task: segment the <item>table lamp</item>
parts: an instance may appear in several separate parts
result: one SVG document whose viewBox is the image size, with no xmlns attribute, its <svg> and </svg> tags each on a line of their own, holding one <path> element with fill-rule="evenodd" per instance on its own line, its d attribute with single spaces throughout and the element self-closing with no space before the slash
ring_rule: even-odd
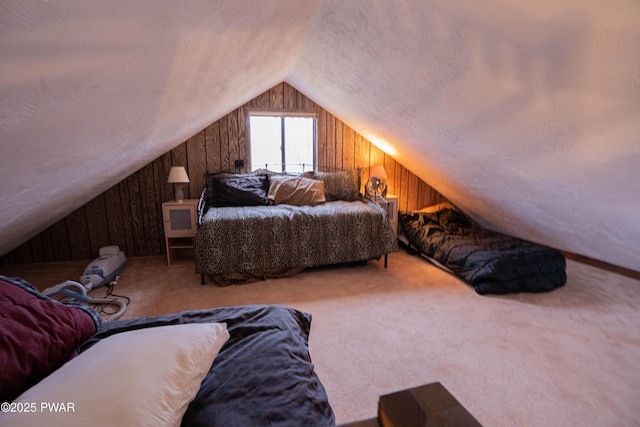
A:
<svg viewBox="0 0 640 427">
<path fill-rule="evenodd" d="M 172 167 L 169 174 L 168 181 L 166 182 L 170 183 L 175 184 L 175 199 L 180 203 L 182 203 L 184 199 L 184 195 L 180 184 L 189 183 L 189 178 L 186 171 L 184 167 Z"/>
</svg>

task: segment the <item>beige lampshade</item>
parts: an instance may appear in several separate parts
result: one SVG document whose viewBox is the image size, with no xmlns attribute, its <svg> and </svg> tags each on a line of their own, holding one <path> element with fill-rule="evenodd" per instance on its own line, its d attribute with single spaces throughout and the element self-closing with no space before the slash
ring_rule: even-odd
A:
<svg viewBox="0 0 640 427">
<path fill-rule="evenodd" d="M 170 171 L 167 183 L 190 183 L 189 178 L 186 171 L 184 167 L 172 167 Z"/>
<path fill-rule="evenodd" d="M 373 177 L 384 179 L 388 178 L 387 177 L 386 171 L 382 165 L 377 165 L 371 168 L 370 176 Z"/>
</svg>

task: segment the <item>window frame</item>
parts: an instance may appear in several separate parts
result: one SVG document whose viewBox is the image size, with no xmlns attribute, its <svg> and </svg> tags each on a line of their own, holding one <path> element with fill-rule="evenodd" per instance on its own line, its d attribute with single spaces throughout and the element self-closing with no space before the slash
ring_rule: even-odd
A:
<svg viewBox="0 0 640 427">
<path fill-rule="evenodd" d="M 249 147 L 249 164 L 253 170 L 252 150 L 251 125 L 251 116 L 274 117 L 279 117 L 281 120 L 280 131 L 281 137 L 281 151 L 282 155 L 280 163 L 280 173 L 294 173 L 292 172 L 287 172 L 286 169 L 287 164 L 284 162 L 284 158 L 286 150 L 282 148 L 285 144 L 285 133 L 284 128 L 285 118 L 290 118 L 304 117 L 313 119 L 313 143 L 313 164 L 311 170 L 316 171 L 318 166 L 318 140 L 317 136 L 318 120 L 317 113 L 313 112 L 285 111 L 259 110 L 249 110 L 247 117 L 247 122 Z M 305 172 L 308 170 L 302 170 Z"/>
</svg>

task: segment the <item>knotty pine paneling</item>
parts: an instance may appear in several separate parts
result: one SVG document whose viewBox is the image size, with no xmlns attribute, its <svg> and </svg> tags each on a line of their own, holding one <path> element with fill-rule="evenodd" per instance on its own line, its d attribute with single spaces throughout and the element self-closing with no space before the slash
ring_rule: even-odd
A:
<svg viewBox="0 0 640 427">
<path fill-rule="evenodd" d="M 40 235 L 50 233 L 52 242 L 54 243 L 52 257 L 48 258 L 42 261 L 61 260 L 71 260 L 71 253 L 69 243 L 69 234 L 66 223 L 66 219 L 62 219 L 46 230 Z"/>
<path fill-rule="evenodd" d="M 174 189 L 166 181 L 171 166 L 185 166 L 191 182 L 183 188 L 186 198 L 199 198 L 203 187 L 206 173 L 234 170 L 234 160 L 240 159 L 250 166 L 249 115 L 251 111 L 286 111 L 315 113 L 317 121 L 318 170 L 348 170 L 361 166 L 364 183 L 369 176 L 369 167 L 383 163 L 388 176 L 388 192 L 399 196 L 399 205 L 402 210 L 415 209 L 445 200 L 440 194 L 343 122 L 287 83 L 281 83 L 221 118 L 170 151 L 164 154 L 13 251 L 0 259 L 0 264 L 62 261 L 95 258 L 103 245 L 117 245 L 129 256 L 165 255 L 165 247 L 161 203 L 173 199 Z"/>
<path fill-rule="evenodd" d="M 205 145 L 205 130 L 204 130 L 191 138 L 184 144 L 186 149 L 186 164 L 189 165 L 190 189 L 191 187 L 190 194 L 191 198 L 195 198 L 199 197 L 199 193 L 193 193 L 199 188 L 203 188 L 205 183 L 205 176 L 207 168 L 207 151 Z M 174 164 L 179 164 L 175 161 L 174 159 Z"/>
</svg>

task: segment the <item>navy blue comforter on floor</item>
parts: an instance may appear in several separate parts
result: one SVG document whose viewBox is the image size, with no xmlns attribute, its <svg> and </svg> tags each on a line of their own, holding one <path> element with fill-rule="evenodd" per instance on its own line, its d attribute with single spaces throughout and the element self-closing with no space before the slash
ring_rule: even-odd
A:
<svg viewBox="0 0 640 427">
<path fill-rule="evenodd" d="M 411 246 L 443 266 L 473 286 L 479 294 L 502 294 L 520 292 L 539 292 L 550 291 L 563 285 L 566 281 L 566 260 L 560 251 L 539 245 L 485 229 L 457 209 L 446 207 L 434 212 L 400 212 L 399 218 L 400 225 Z"/>
</svg>

